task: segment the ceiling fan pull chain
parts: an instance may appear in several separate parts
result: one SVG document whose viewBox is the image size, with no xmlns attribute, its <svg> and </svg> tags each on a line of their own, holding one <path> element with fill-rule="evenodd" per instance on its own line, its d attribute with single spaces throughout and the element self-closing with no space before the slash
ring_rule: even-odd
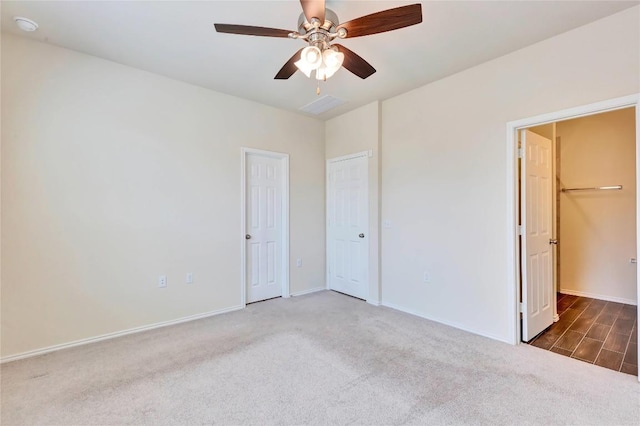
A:
<svg viewBox="0 0 640 426">
<path fill-rule="evenodd" d="M 317 95 L 320 95 L 321 91 L 320 90 L 320 80 L 317 80 L 317 89 L 316 91 Z"/>
</svg>

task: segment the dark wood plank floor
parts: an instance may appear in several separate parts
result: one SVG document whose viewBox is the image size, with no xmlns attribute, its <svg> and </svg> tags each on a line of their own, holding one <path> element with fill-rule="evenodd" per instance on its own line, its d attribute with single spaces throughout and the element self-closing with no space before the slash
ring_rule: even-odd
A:
<svg viewBox="0 0 640 426">
<path fill-rule="evenodd" d="M 637 354 L 638 336 L 637 306 L 563 294 L 558 293 L 557 308 L 560 319 L 546 330 L 531 340 L 529 344 L 586 362 L 625 373 L 634 375 L 638 374 L 638 358 Z"/>
</svg>

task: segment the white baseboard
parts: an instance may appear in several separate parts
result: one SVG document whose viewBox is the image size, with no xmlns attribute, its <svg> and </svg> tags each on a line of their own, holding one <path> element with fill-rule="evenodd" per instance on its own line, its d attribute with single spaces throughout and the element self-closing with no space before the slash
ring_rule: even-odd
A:
<svg viewBox="0 0 640 426">
<path fill-rule="evenodd" d="M 478 330 L 472 329 L 466 326 L 448 321 L 443 320 L 430 316 L 417 312 L 411 309 L 409 309 L 383 301 L 380 305 L 387 307 L 403 312 L 423 318 L 432 321 L 445 325 L 449 326 L 474 334 L 485 337 L 512 345 L 513 345 L 513 342 L 506 338 L 498 336 Z"/>
<path fill-rule="evenodd" d="M 626 304 L 637 306 L 637 302 L 636 300 L 604 295 L 592 293 L 573 290 L 565 289 L 560 288 L 559 292 L 562 294 L 572 295 L 576 296 L 585 297 Z"/>
<path fill-rule="evenodd" d="M 366 302 L 371 305 L 376 306 L 381 306 L 381 302 L 379 300 L 367 299 Z"/>
<path fill-rule="evenodd" d="M 60 350 L 88 344 L 111 339 L 127 335 L 146 331 L 178 324 L 205 318 L 242 309 L 242 306 L 233 306 L 235 307 L 226 308 L 181 318 L 174 320 L 166 321 L 120 331 L 74 341 L 25 352 L 0 358 L 0 364 L 41 355 Z"/>
<path fill-rule="evenodd" d="M 292 298 L 293 297 L 300 296 L 308 294 L 326 290 L 326 287 L 318 287 L 310 289 L 309 289 L 293 293 L 291 293 Z"/>
</svg>

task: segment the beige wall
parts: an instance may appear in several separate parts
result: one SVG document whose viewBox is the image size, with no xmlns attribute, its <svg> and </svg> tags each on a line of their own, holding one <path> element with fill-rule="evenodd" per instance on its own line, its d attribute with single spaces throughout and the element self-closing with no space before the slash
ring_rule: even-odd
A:
<svg viewBox="0 0 640 426">
<path fill-rule="evenodd" d="M 329 159 L 365 151 L 372 151 L 372 156 L 368 158 L 369 183 L 369 296 L 367 300 L 373 304 L 378 304 L 380 300 L 379 269 L 380 258 L 379 241 L 379 232 L 380 228 L 379 213 L 380 205 L 379 201 L 380 157 L 380 135 L 379 126 L 380 106 L 379 102 L 374 102 L 330 120 L 326 121 L 326 158 Z"/>
<path fill-rule="evenodd" d="M 324 286 L 324 123 L 319 121 L 214 92 L 76 52 L 3 34 L 2 40 L 2 300 L 2 357 L 113 332 L 240 305 L 240 172 L 241 146 L 290 153 L 290 221 L 291 293 Z M 160 274 L 168 275 L 168 288 L 156 288 Z M 188 286 L 184 281 L 186 272 L 193 272 L 195 282 Z M 295 258 L 303 258 L 303 268 L 295 268 Z"/>
<path fill-rule="evenodd" d="M 636 304 L 636 265 L 629 262 L 630 258 L 636 258 L 636 175 L 635 170 L 636 148 L 635 110 L 631 108 L 557 123 L 557 134 L 559 138 L 560 166 L 560 183 L 564 188 L 622 185 L 622 191 L 593 191 L 560 193 L 560 224 L 559 245 L 561 262 L 560 291 L 568 293 Z"/>
<path fill-rule="evenodd" d="M 324 286 L 324 159 L 348 153 L 338 145 L 347 138 L 331 129 L 344 129 L 355 136 L 347 150 L 375 149 L 378 133 L 382 207 L 380 219 L 392 225 L 381 230 L 381 291 L 382 303 L 501 340 L 509 340 L 509 317 L 514 308 L 509 292 L 506 228 L 508 217 L 505 130 L 508 121 L 639 92 L 639 6 L 385 101 L 376 115 L 373 104 L 327 123 L 327 150 L 325 155 L 323 123 L 234 98 L 85 55 L 4 35 L 2 48 L 2 356 L 161 321 L 239 305 L 239 219 L 240 145 L 291 153 L 291 259 L 303 258 L 303 268 L 291 270 L 291 292 Z M 156 289 L 158 274 L 169 276 L 169 288 Z M 181 283 L 185 272 L 194 272 L 196 281 L 191 287 Z M 365 124 L 376 116 L 378 121 L 374 130 Z M 423 283 L 423 272 L 428 271 L 430 283 Z"/>
<path fill-rule="evenodd" d="M 506 124 L 510 121 L 639 92 L 640 22 L 639 7 L 635 7 L 383 102 L 382 107 L 382 221 L 391 220 L 392 228 L 382 230 L 382 303 L 500 340 L 511 341 L 511 315 L 515 308 L 515 301 L 508 299 L 509 291 L 514 284 L 508 275 L 507 230 L 511 210 L 507 204 L 507 171 Z M 423 271 L 429 272 L 431 283 L 423 283 Z"/>
<path fill-rule="evenodd" d="M 554 137 L 554 123 L 549 123 L 551 124 L 539 125 L 541 126 L 536 126 L 529 128 L 529 130 L 535 133 L 548 139 L 553 141 Z"/>
</svg>

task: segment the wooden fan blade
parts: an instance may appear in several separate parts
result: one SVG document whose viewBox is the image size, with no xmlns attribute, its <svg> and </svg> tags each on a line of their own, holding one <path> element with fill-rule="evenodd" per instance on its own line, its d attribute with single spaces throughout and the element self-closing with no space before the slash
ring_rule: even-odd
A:
<svg viewBox="0 0 640 426">
<path fill-rule="evenodd" d="M 305 48 L 302 48 L 296 52 L 283 66 L 276 75 L 273 79 L 288 79 L 299 69 L 295 66 L 295 62 L 300 59 L 301 51 Z"/>
<path fill-rule="evenodd" d="M 365 60 L 354 52 L 339 44 L 334 44 L 331 46 L 336 46 L 340 52 L 344 54 L 344 60 L 342 66 L 360 78 L 365 79 L 376 72 L 375 68 L 374 68 Z"/>
<path fill-rule="evenodd" d="M 220 24 L 216 23 L 214 26 L 217 32 L 224 33 L 244 35 L 262 36 L 271 37 L 280 37 L 287 38 L 293 32 L 287 30 L 253 26 L 240 25 L 226 24 Z"/>
<path fill-rule="evenodd" d="M 325 18 L 325 0 L 300 0 L 301 5 L 305 16 L 308 22 L 311 23 L 312 18 L 316 18 L 320 21 L 320 25 L 324 24 Z"/>
<path fill-rule="evenodd" d="M 345 28 L 347 31 L 347 38 L 357 37 L 380 33 L 395 30 L 417 24 L 422 22 L 422 18 L 421 3 L 390 9 L 364 16 L 339 25 L 338 28 Z"/>
</svg>

